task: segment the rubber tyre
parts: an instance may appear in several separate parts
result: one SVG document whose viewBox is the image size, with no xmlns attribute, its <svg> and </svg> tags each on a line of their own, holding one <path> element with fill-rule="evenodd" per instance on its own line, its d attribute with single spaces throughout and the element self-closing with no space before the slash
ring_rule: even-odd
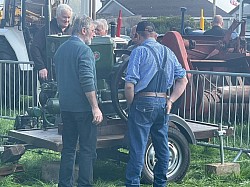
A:
<svg viewBox="0 0 250 187">
<path fill-rule="evenodd" d="M 19 89 L 18 82 L 19 75 L 18 74 L 18 66 L 17 64 L 13 64 L 5 66 L 3 65 L 5 64 L 0 64 L 1 66 L 1 78 L 2 82 L 1 83 L 2 87 L 1 90 L 4 90 L 5 86 L 6 88 L 6 98 L 7 100 L 5 102 L 5 93 L 2 94 L 3 104 L 9 106 L 13 107 L 16 103 L 13 102 L 17 102 L 18 98 Z M 5 37 L 1 36 L 0 37 L 0 60 L 12 60 L 17 61 L 17 59 L 15 53 L 12 48 L 9 44 Z M 14 90 L 16 91 L 14 94 Z M 11 98 L 8 97 L 10 96 Z"/>
<path fill-rule="evenodd" d="M 128 109 L 124 93 L 125 79 L 126 70 L 128 65 L 128 60 L 126 61 L 122 61 L 121 63 L 117 63 L 113 70 L 113 72 L 111 78 L 111 85 L 110 83 L 111 91 L 111 98 L 113 106 L 116 112 L 120 118 L 126 121 L 127 121 L 128 115 Z"/>
<path fill-rule="evenodd" d="M 169 147 L 170 155 L 169 162 L 168 175 L 167 173 L 168 182 L 179 182 L 183 179 L 186 174 L 190 164 L 190 151 L 189 146 L 187 140 L 183 134 L 177 129 L 172 127 L 169 127 L 169 133 L 168 131 L 169 141 Z M 155 154 L 151 139 L 149 139 L 146 150 L 144 161 L 144 166 L 142 172 L 142 181 L 145 183 L 152 184 L 153 182 L 153 168 L 155 164 Z"/>
</svg>

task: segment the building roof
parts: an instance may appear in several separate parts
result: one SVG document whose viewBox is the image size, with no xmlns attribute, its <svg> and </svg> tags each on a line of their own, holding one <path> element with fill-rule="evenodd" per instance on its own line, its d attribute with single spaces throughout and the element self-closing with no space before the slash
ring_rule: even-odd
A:
<svg viewBox="0 0 250 187">
<path fill-rule="evenodd" d="M 234 14 L 239 11 L 239 5 L 237 6 L 228 13 L 232 15 L 233 14 Z"/>
<path fill-rule="evenodd" d="M 118 10 L 122 8 L 123 16 L 141 15 L 143 17 L 155 17 L 164 16 L 168 17 L 173 16 L 180 16 L 181 14 L 180 7 L 187 7 L 185 14 L 194 17 L 200 17 L 201 9 L 205 10 L 204 11 L 204 17 L 213 17 L 213 4 L 207 0 L 109 0 L 102 8 L 98 10 L 97 14 L 104 14 L 112 16 L 118 16 Z M 229 17 L 232 16 L 218 7 L 216 7 L 216 14 L 219 14 L 224 17 Z"/>
</svg>

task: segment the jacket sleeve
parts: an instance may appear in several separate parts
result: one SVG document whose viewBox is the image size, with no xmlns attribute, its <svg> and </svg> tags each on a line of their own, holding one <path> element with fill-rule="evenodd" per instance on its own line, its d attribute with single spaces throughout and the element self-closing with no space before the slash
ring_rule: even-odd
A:
<svg viewBox="0 0 250 187">
<path fill-rule="evenodd" d="M 87 92 L 96 91 L 96 85 L 95 81 L 96 77 L 96 73 L 94 57 L 93 53 L 89 47 L 87 47 L 81 54 L 79 58 L 79 62 L 78 66 L 79 70 L 79 78 L 80 84 L 84 93 Z"/>
<path fill-rule="evenodd" d="M 34 61 L 35 67 L 36 70 L 40 70 L 46 68 L 46 62 L 43 61 L 46 60 L 46 42 L 45 31 L 45 27 L 42 27 L 34 37 L 31 46 L 30 50 L 32 59 Z"/>
</svg>

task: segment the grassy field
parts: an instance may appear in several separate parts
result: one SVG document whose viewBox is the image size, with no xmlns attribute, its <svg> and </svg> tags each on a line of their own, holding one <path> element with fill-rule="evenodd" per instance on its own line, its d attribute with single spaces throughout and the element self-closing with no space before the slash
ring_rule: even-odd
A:
<svg viewBox="0 0 250 187">
<path fill-rule="evenodd" d="M 241 173 L 239 176 L 234 175 L 220 177 L 218 176 L 206 176 L 204 165 L 210 163 L 218 162 L 219 158 L 219 152 L 215 149 L 198 146 L 191 146 L 192 155 L 191 157 L 192 159 L 190 167 L 188 172 L 184 179 L 181 183 L 170 183 L 169 186 L 172 187 L 223 187 L 227 186 L 232 187 L 240 186 L 249 187 L 250 185 L 250 166 L 249 168 L 250 160 L 245 156 L 240 157 Z M 57 153 L 46 150 L 32 150 L 26 152 L 22 157 L 19 162 L 21 164 L 25 167 L 25 172 L 17 173 L 8 176 L 3 178 L 0 182 L 0 187 L 26 187 L 30 186 L 35 187 L 56 187 L 56 184 L 52 183 L 47 183 L 41 180 L 42 172 L 41 168 L 44 163 L 52 161 L 58 161 L 61 156 Z M 94 178 L 96 187 L 109 187 L 124 186 L 125 167 L 126 165 L 125 163 L 107 159 L 105 160 L 97 160 L 94 167 Z M 230 159 L 235 155 L 231 153 L 226 159 Z M 150 187 L 151 185 L 142 184 L 143 187 Z"/>
<path fill-rule="evenodd" d="M 200 146 L 191 146 L 191 163 L 187 174 L 181 183 L 170 183 L 169 186 L 173 187 L 234 187 L 239 186 L 250 187 L 250 160 L 248 156 L 243 154 L 238 161 L 241 166 L 241 171 L 240 175 L 220 176 L 213 175 L 208 177 L 205 173 L 205 164 L 214 163 L 218 163 L 220 160 L 219 150 Z M 47 162 L 60 160 L 60 154 L 52 151 L 40 149 L 36 149 L 27 151 L 18 162 L 25 167 L 25 172 L 15 173 L 11 175 L 4 177 L 0 180 L 0 187 L 56 187 L 56 183 L 47 183 L 42 180 L 42 165 Z M 95 164 L 94 169 L 94 181 L 96 187 L 113 187 L 124 186 L 124 180 L 126 163 L 115 161 L 116 160 L 104 159 L 100 160 L 98 159 Z M 0 119 L 0 134 L 5 134 L 10 128 L 11 130 L 13 124 L 9 125 L 9 122 Z M 237 153 L 233 152 L 225 151 L 225 162 L 231 162 L 236 157 Z M 149 187 L 152 185 L 142 184 L 142 187 Z"/>
</svg>

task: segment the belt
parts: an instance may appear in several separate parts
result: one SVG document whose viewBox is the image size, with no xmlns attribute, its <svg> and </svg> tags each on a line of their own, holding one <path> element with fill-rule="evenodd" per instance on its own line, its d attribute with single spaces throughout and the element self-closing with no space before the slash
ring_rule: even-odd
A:
<svg viewBox="0 0 250 187">
<path fill-rule="evenodd" d="M 139 96 L 152 97 L 154 97 L 167 98 L 167 94 L 166 93 L 154 92 L 140 92 L 135 95 Z"/>
</svg>

